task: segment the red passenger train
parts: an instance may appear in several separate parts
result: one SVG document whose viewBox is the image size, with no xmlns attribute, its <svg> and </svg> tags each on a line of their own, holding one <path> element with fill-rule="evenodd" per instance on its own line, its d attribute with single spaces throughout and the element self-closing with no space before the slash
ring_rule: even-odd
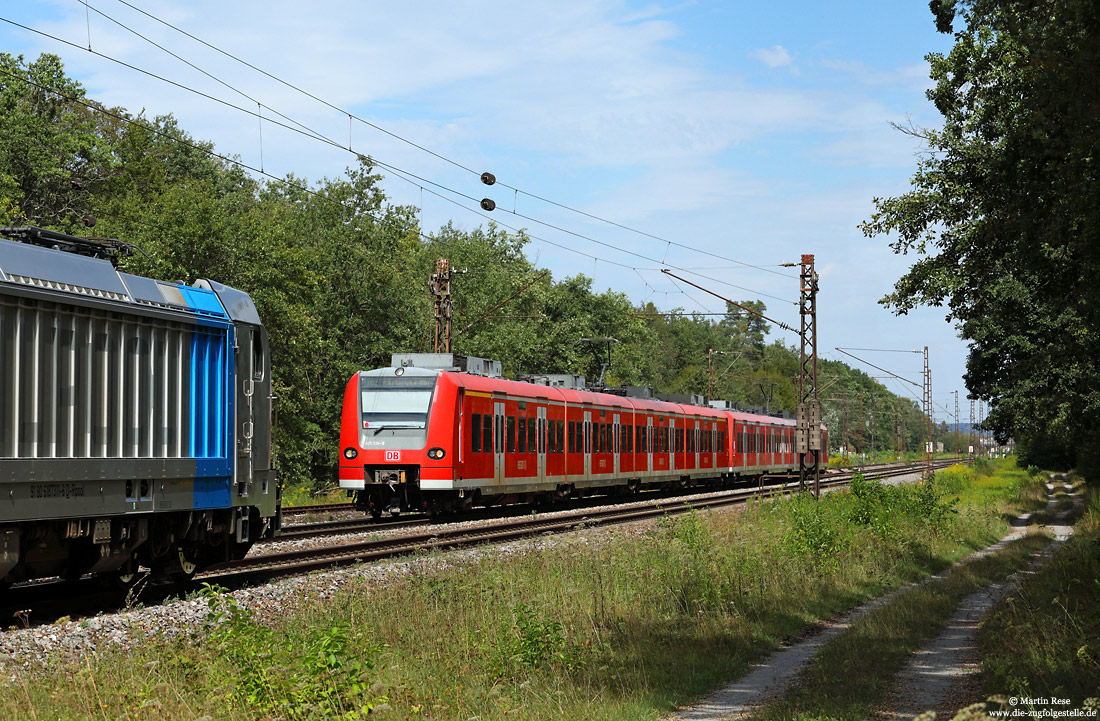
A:
<svg viewBox="0 0 1100 721">
<path fill-rule="evenodd" d="M 798 469 L 793 419 L 517 381 L 456 370 L 452 359 L 491 368 L 496 362 L 426 354 L 395 357 L 394 367 L 357 373 L 347 384 L 342 412 L 340 487 L 356 492 L 357 508 L 378 515 L 413 510 L 442 512 L 517 501 L 549 499 L 675 485 L 691 486 Z M 447 370 L 421 366 L 442 364 Z M 822 448 L 828 448 L 823 427 Z"/>
</svg>

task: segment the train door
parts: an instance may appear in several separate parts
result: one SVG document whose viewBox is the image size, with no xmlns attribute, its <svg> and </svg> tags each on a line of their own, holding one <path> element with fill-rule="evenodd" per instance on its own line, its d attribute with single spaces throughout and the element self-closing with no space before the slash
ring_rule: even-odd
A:
<svg viewBox="0 0 1100 721">
<path fill-rule="evenodd" d="M 654 431 L 653 417 L 647 417 L 646 437 L 647 469 L 651 471 L 655 470 L 653 460 L 653 455 L 655 438 Z"/>
<path fill-rule="evenodd" d="M 694 454 L 694 468 L 700 468 L 700 447 L 702 439 L 700 428 L 700 424 L 698 420 L 694 420 L 689 422 L 688 432 L 693 434 Z"/>
<path fill-rule="evenodd" d="M 546 472 L 546 458 L 547 408 L 540 405 L 537 409 L 537 431 L 536 435 L 537 451 L 537 474 L 540 481 L 545 480 Z"/>
<path fill-rule="evenodd" d="M 494 402 L 494 444 L 493 448 L 494 460 L 494 482 L 502 485 L 506 481 L 505 474 L 505 404 L 501 402 Z"/>
<path fill-rule="evenodd" d="M 676 425 L 675 418 L 669 418 L 668 441 L 668 447 L 664 449 L 669 454 L 669 470 L 675 470 L 676 466 Z"/>
<path fill-rule="evenodd" d="M 613 456 L 613 471 L 617 476 L 620 472 L 620 454 L 621 450 L 620 435 L 620 414 L 616 413 L 613 416 L 611 449 Z"/>
<path fill-rule="evenodd" d="M 583 434 L 584 470 L 585 480 L 590 479 L 592 471 L 592 458 L 591 454 L 592 448 L 592 424 L 591 419 L 592 415 L 591 411 L 584 411 Z"/>
</svg>

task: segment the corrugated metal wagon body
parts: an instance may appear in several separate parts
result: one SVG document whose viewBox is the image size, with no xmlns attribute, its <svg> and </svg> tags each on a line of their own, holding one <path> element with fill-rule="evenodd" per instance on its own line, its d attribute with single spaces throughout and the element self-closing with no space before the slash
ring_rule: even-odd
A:
<svg viewBox="0 0 1100 721">
<path fill-rule="evenodd" d="M 126 570 L 135 563 L 189 572 L 197 566 L 239 555 L 263 529 L 277 525 L 277 490 L 270 460 L 270 382 L 264 329 L 247 295 L 206 280 L 191 288 L 118 272 L 109 261 L 0 239 L 0 577 L 10 581 L 45 575 Z"/>
</svg>

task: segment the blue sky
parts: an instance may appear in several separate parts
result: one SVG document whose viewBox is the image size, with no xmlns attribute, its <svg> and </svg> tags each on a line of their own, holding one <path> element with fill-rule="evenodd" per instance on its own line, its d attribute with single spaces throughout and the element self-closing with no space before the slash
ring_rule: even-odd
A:
<svg viewBox="0 0 1100 721">
<path fill-rule="evenodd" d="M 923 309 L 898 319 L 877 303 L 912 259 L 893 255 L 885 238 L 865 239 L 856 226 L 872 212 L 872 198 L 904 193 L 916 164 L 917 141 L 891 128 L 889 122 L 936 126 L 940 120 L 927 99 L 927 52 L 949 50 L 950 38 L 937 34 L 925 1 L 630 3 L 616 0 L 533 2 L 237 2 L 133 0 L 129 2 L 337 106 L 477 171 L 490 170 L 503 184 L 729 260 L 722 260 L 585 217 L 498 186 L 487 188 L 472 174 L 374 130 L 248 69 L 113 0 L 89 0 L 90 12 L 77 0 L 22 0 L 0 10 L 1 16 L 92 49 L 253 110 L 258 99 L 267 118 L 277 111 L 358 151 L 467 195 L 496 200 L 495 221 L 531 230 L 529 256 L 559 278 L 583 271 L 599 290 L 610 288 L 668 309 L 720 311 L 722 302 L 661 275 L 662 263 L 731 299 L 763 298 L 773 316 L 797 326 L 797 273 L 776 266 L 813 252 L 820 275 L 819 350 L 824 357 L 844 359 L 833 347 L 930 348 L 934 400 L 946 408 L 949 393 L 962 388 L 966 349 L 939 308 Z M 173 113 L 187 131 L 251 165 L 261 166 L 259 121 L 90 54 L 6 24 L 0 24 L 0 49 L 32 58 L 53 51 L 96 100 L 149 115 Z M 338 176 L 353 159 L 350 153 L 264 123 L 261 161 L 267 173 L 313 178 Z M 425 182 L 405 182 L 389 171 L 383 185 L 394 202 L 419 206 L 427 233 L 448 221 L 468 229 L 487 222 L 465 198 L 439 199 Z M 919 383 L 922 362 L 917 354 L 857 354 Z M 107 14 L 247 94 L 248 101 L 94 12 Z M 516 212 L 575 233 L 564 233 L 512 215 Z M 797 336 L 773 328 L 772 336 L 796 345 Z"/>
</svg>

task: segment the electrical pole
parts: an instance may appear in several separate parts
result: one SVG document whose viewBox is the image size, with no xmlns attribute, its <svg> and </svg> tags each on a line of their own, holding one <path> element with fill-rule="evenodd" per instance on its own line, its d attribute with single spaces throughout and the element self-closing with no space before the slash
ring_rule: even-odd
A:
<svg viewBox="0 0 1100 721">
<path fill-rule="evenodd" d="M 869 420 L 870 424 L 870 434 L 871 438 L 870 453 L 869 459 L 871 463 L 875 462 L 874 458 L 876 433 L 875 422 L 876 409 L 875 404 L 875 395 L 873 391 L 870 392 L 870 416 Z"/>
<path fill-rule="evenodd" d="M 966 445 L 974 444 L 975 433 L 974 428 L 974 398 L 970 398 L 970 442 Z M 970 454 L 973 457 L 975 449 L 971 445 Z"/>
<path fill-rule="evenodd" d="M 862 388 L 859 391 L 859 429 L 858 434 L 860 455 L 864 454 L 866 450 L 865 441 L 865 434 L 866 426 L 863 403 L 863 396 L 864 392 Z"/>
<path fill-rule="evenodd" d="M 453 307 L 451 297 L 451 283 L 452 275 L 464 273 L 467 271 L 453 271 L 448 258 L 437 259 L 436 271 L 429 280 L 429 290 L 432 296 L 432 309 L 434 321 L 433 353 L 452 353 L 452 325 Z"/>
<path fill-rule="evenodd" d="M 797 424 L 797 450 L 799 454 L 799 471 L 800 489 L 805 490 L 807 477 L 813 478 L 814 496 L 820 498 L 820 464 L 821 444 L 820 421 L 821 417 L 817 381 L 817 331 L 816 300 L 818 289 L 818 276 L 814 268 L 814 255 L 805 253 L 801 259 L 800 288 L 800 313 L 801 325 L 800 376 L 799 380 L 800 402 L 796 410 Z"/>
<path fill-rule="evenodd" d="M 984 429 L 982 425 L 984 422 L 985 413 L 984 404 L 984 400 L 979 400 L 979 411 L 978 422 L 979 426 L 978 437 L 978 454 L 985 456 L 984 437 Z"/>
<path fill-rule="evenodd" d="M 845 456 L 850 454 L 850 450 L 849 440 L 847 434 L 847 424 L 846 420 L 848 413 L 848 408 L 847 387 L 843 391 L 842 403 L 841 426 L 841 433 Z"/>
<path fill-rule="evenodd" d="M 955 395 L 955 454 L 958 459 L 960 452 L 959 444 L 960 442 L 959 411 L 959 393 L 957 389 L 954 393 Z"/>
<path fill-rule="evenodd" d="M 715 382 L 714 361 L 714 356 L 721 355 L 732 354 L 734 351 L 720 351 L 713 349 L 708 349 L 707 355 L 708 371 L 708 389 L 707 398 L 712 399 L 716 398 L 714 394 L 716 381 Z"/>
<path fill-rule="evenodd" d="M 899 461 L 901 457 L 902 441 L 901 427 L 899 413 L 899 401 L 896 397 L 894 401 L 895 421 L 895 449 Z"/>
<path fill-rule="evenodd" d="M 927 346 L 925 346 L 923 353 L 924 360 L 923 405 L 924 418 L 923 422 L 925 443 L 924 466 L 922 476 L 924 482 L 929 482 L 932 477 L 932 460 L 934 448 L 934 435 L 933 404 L 931 386 L 931 374 Z"/>
</svg>

